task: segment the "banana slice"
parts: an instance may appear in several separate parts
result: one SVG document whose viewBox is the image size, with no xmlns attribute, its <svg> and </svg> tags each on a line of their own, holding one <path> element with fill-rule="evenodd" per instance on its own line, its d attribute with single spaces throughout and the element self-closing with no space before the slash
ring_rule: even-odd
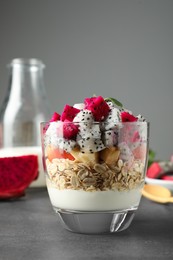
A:
<svg viewBox="0 0 173 260">
<path fill-rule="evenodd" d="M 120 150 L 116 147 L 111 147 L 107 148 L 103 149 L 105 150 L 100 151 L 100 159 L 101 159 L 108 165 L 115 165 L 119 158 L 120 152 Z"/>
<path fill-rule="evenodd" d="M 99 154 L 98 152 L 92 153 L 82 153 L 79 148 L 76 148 L 71 151 L 71 155 L 75 158 L 76 162 L 81 162 L 86 164 L 90 166 L 92 166 L 96 164 L 97 163 L 98 163 L 99 158 Z"/>
</svg>

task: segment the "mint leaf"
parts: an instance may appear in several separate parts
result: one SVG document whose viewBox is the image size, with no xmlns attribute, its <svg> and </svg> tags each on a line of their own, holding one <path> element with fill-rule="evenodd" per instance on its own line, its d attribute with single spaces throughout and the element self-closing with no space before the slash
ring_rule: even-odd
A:
<svg viewBox="0 0 173 260">
<path fill-rule="evenodd" d="M 148 167 L 150 167 L 150 166 L 155 160 L 155 158 L 156 154 L 153 150 L 149 149 L 148 162 Z"/>
<path fill-rule="evenodd" d="M 110 98 L 105 98 L 105 101 L 110 101 L 116 105 L 120 107 L 123 107 L 123 104 L 119 101 L 114 98 L 108 97 Z"/>
</svg>

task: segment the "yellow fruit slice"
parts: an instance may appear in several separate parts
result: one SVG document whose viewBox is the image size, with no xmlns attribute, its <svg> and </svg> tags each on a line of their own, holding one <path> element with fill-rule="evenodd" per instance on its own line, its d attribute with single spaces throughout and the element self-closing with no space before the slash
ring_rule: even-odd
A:
<svg viewBox="0 0 173 260">
<path fill-rule="evenodd" d="M 86 164 L 90 166 L 92 166 L 96 164 L 97 162 L 98 164 L 99 154 L 98 152 L 92 153 L 82 153 L 79 148 L 76 148 L 71 151 L 71 155 L 74 157 L 77 162 L 81 162 Z"/>
<path fill-rule="evenodd" d="M 103 149 L 105 150 L 100 151 L 100 159 L 104 161 L 107 165 L 112 165 L 116 164 L 116 163 L 118 160 L 120 154 L 120 150 L 116 147 L 111 147 L 107 148 Z"/>
</svg>

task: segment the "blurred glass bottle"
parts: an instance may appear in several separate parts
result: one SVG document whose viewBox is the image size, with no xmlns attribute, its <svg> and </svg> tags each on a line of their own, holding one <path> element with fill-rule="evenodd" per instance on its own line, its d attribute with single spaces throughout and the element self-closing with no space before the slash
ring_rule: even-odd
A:
<svg viewBox="0 0 173 260">
<path fill-rule="evenodd" d="M 45 66 L 40 60 L 34 59 L 15 59 L 7 66 L 10 70 L 9 79 L 9 83 L 6 96 L 0 111 L 0 157 L 7 157 L 34 154 L 38 155 L 39 167 L 39 176 L 37 180 L 33 182 L 31 186 L 45 186 L 45 181 L 42 166 L 42 162 L 40 138 L 40 122 L 47 121 L 50 115 L 47 100 L 44 82 L 44 70 Z"/>
</svg>

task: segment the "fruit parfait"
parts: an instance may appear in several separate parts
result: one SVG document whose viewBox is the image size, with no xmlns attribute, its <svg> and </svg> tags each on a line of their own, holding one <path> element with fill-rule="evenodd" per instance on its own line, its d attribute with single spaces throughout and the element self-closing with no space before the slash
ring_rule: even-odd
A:
<svg viewBox="0 0 173 260">
<path fill-rule="evenodd" d="M 48 193 L 53 207 L 60 216 L 61 221 L 67 229 L 74 232 L 87 233 L 111 233 L 123 230 L 129 226 L 138 207 L 141 196 L 141 189 L 144 183 L 147 162 L 148 146 L 148 124 L 144 118 L 140 115 L 135 116 L 132 112 L 124 108 L 122 104 L 113 98 L 104 98 L 101 96 L 96 96 L 89 98 L 85 98 L 83 102 L 72 106 L 66 104 L 61 114 L 55 112 L 50 121 L 41 124 L 41 130 L 44 168 L 45 168 Z"/>
</svg>

